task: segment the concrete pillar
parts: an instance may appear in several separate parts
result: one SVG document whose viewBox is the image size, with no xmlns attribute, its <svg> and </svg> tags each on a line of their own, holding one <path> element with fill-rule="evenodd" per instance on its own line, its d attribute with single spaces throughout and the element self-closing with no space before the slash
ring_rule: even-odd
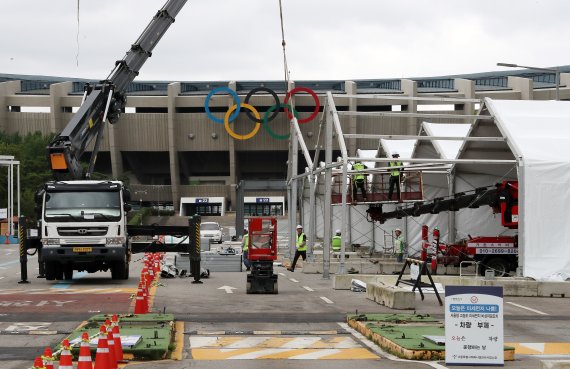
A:
<svg viewBox="0 0 570 369">
<path fill-rule="evenodd" d="M 4 132 L 8 132 L 8 112 L 7 97 L 21 91 L 21 81 L 9 81 L 0 83 L 0 131 Z"/>
<path fill-rule="evenodd" d="M 347 119 L 349 120 L 348 125 L 348 132 L 344 131 L 344 133 L 354 134 L 359 133 L 357 130 L 357 116 L 349 116 Z M 349 138 L 347 141 L 347 148 L 349 156 L 356 156 L 357 144 L 357 140 L 354 138 Z M 345 81 L 345 92 L 350 95 L 357 95 L 357 84 L 352 81 Z M 351 112 L 357 112 L 357 98 L 350 98 L 348 104 L 348 110 Z"/>
<path fill-rule="evenodd" d="M 67 121 L 63 121 L 62 116 L 63 110 L 62 112 L 61 98 L 66 96 L 72 92 L 73 86 L 73 82 L 64 82 L 60 83 L 55 83 L 50 85 L 50 132 L 54 133 L 62 131 L 65 127 L 68 122 Z"/>
<path fill-rule="evenodd" d="M 570 73 L 561 73 L 560 76 L 560 86 L 565 86 L 564 88 L 560 88 L 560 98 L 561 100 L 565 100 L 570 99 L 570 90 L 569 85 L 570 87 Z"/>
<path fill-rule="evenodd" d="M 521 96 L 521 100 L 533 100 L 533 81 L 532 79 L 513 76 L 508 76 L 508 87 L 515 91 L 520 92 Z"/>
<path fill-rule="evenodd" d="M 455 89 L 457 89 L 459 93 L 463 94 L 465 98 L 471 99 L 476 98 L 475 93 L 475 82 L 471 80 L 466 79 L 456 78 L 454 82 Z M 464 103 L 464 107 L 463 112 L 467 115 L 474 115 L 474 103 Z"/>
<path fill-rule="evenodd" d="M 419 129 L 420 125 L 417 118 L 407 118 L 407 128 L 398 131 L 393 133 L 398 134 L 417 135 L 419 133 Z M 401 82 L 401 89 L 406 96 L 410 97 L 417 97 L 417 82 L 412 80 L 402 79 Z M 407 113 L 417 113 L 417 102 L 410 99 L 408 102 Z"/>
<path fill-rule="evenodd" d="M 230 174 L 229 178 L 230 182 L 230 197 L 231 205 L 228 210 L 234 210 L 236 207 L 236 186 L 238 182 L 237 174 L 236 161 L 236 155 L 235 142 L 233 137 L 229 137 L 228 144 Z M 237 86 L 236 81 L 232 81 L 228 83 L 228 87 L 236 92 Z M 228 109 L 235 104 L 233 98 L 230 94 L 228 97 Z"/>
<path fill-rule="evenodd" d="M 117 179 L 124 171 L 122 160 L 122 155 L 119 148 L 118 140 L 116 131 L 118 130 L 118 126 L 115 124 L 107 124 L 108 133 L 109 141 L 109 147 L 111 163 L 112 177 Z"/>
<path fill-rule="evenodd" d="M 180 191 L 180 174 L 177 145 L 176 115 L 176 99 L 181 92 L 181 84 L 177 82 L 168 85 L 168 99 L 167 104 L 168 116 L 167 121 L 168 131 L 169 159 L 171 182 L 171 191 L 174 209 L 179 209 Z"/>
</svg>

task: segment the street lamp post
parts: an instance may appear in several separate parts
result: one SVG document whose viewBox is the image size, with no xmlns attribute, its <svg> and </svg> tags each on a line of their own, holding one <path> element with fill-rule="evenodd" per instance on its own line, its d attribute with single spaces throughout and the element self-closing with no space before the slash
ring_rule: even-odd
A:
<svg viewBox="0 0 570 369">
<path fill-rule="evenodd" d="M 135 191 L 135 195 L 140 194 L 141 196 L 139 197 L 140 201 L 140 207 L 139 212 L 142 212 L 142 194 L 147 195 L 147 191 L 143 190 L 139 190 L 141 191 Z M 142 225 L 142 217 L 141 215 L 140 221 L 140 225 Z"/>
<path fill-rule="evenodd" d="M 500 66 L 514 68 L 522 68 L 527 69 L 544 71 L 553 72 L 555 73 L 555 77 L 556 97 L 556 101 L 560 100 L 559 90 L 560 80 L 560 71 L 558 67 L 556 68 L 544 68 L 538 67 L 524 66 L 516 64 L 508 63 L 497 63 L 497 66 Z"/>
</svg>

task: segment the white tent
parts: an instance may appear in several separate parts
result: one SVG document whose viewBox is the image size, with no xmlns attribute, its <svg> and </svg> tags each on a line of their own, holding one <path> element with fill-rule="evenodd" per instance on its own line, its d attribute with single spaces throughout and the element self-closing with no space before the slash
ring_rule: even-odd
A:
<svg viewBox="0 0 570 369">
<path fill-rule="evenodd" d="M 486 99 L 486 105 L 490 113 L 495 116 L 495 121 L 507 141 L 514 156 L 518 159 L 519 183 L 519 262 L 522 266 L 524 275 L 538 279 L 563 279 L 570 278 L 570 253 L 568 249 L 570 242 L 570 214 L 566 212 L 570 204 L 570 101 L 506 101 Z"/>
</svg>

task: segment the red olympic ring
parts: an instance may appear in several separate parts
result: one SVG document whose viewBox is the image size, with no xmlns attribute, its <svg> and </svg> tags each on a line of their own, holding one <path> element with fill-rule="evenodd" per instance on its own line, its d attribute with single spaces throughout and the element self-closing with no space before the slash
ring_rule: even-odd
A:
<svg viewBox="0 0 570 369">
<path fill-rule="evenodd" d="M 319 112 L 320 108 L 320 102 L 318 97 L 314 91 L 308 88 L 304 87 L 296 87 L 287 93 L 284 102 L 285 105 L 284 110 L 287 113 L 288 119 L 293 119 L 293 115 L 288 111 L 287 104 L 289 100 L 295 93 L 300 92 L 305 92 L 311 95 L 315 102 L 315 107 L 313 113 L 308 117 L 297 121 L 301 124 L 306 123 L 312 120 L 316 117 Z"/>
</svg>

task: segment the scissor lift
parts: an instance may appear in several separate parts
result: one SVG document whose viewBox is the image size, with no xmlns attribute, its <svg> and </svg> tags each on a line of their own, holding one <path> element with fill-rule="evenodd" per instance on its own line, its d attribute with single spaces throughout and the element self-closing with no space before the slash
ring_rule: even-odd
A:
<svg viewBox="0 0 570 369">
<path fill-rule="evenodd" d="M 277 258 L 277 222 L 275 218 L 261 218 L 249 218 L 248 235 L 249 233 L 248 258 L 251 264 L 251 273 L 247 275 L 247 281 L 246 290 L 248 294 L 278 294 L 277 274 L 273 274 L 273 263 Z"/>
</svg>

